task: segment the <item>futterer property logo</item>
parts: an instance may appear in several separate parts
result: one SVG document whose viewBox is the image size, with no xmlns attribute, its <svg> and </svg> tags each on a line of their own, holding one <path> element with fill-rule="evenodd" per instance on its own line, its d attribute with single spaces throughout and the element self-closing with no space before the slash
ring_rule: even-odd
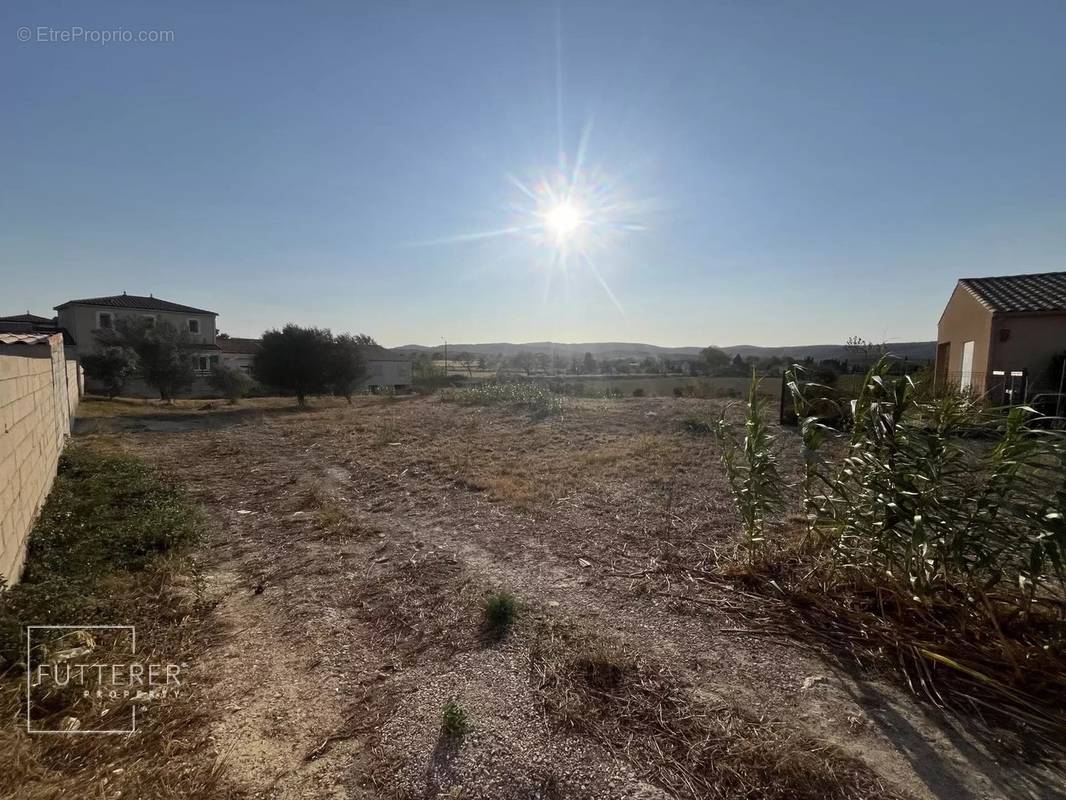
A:
<svg viewBox="0 0 1066 800">
<path fill-rule="evenodd" d="M 27 732 L 33 734 L 131 734 L 136 732 L 138 709 L 153 701 L 181 695 L 181 664 L 146 662 L 138 659 L 135 627 L 131 625 L 27 625 L 26 656 L 27 671 L 26 700 Z"/>
</svg>

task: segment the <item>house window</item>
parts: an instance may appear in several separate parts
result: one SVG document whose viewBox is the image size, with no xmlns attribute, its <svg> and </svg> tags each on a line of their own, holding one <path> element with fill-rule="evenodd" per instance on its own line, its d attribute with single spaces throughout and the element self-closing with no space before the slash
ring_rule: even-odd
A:
<svg viewBox="0 0 1066 800">
<path fill-rule="evenodd" d="M 113 329 L 113 318 L 111 313 L 107 312 L 98 312 L 98 328 L 105 329 Z"/>
<path fill-rule="evenodd" d="M 200 334 L 200 321 L 196 319 L 188 319 L 188 332 L 194 334 Z"/>
</svg>

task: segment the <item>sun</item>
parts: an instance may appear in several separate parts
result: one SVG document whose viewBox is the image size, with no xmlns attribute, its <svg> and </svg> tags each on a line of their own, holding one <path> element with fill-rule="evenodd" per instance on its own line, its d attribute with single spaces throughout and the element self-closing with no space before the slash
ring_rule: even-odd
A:
<svg viewBox="0 0 1066 800">
<path fill-rule="evenodd" d="M 585 221 L 584 215 L 580 208 L 568 200 L 564 200 L 554 205 L 543 214 L 544 227 L 557 241 L 562 242 L 570 238 Z"/>
</svg>

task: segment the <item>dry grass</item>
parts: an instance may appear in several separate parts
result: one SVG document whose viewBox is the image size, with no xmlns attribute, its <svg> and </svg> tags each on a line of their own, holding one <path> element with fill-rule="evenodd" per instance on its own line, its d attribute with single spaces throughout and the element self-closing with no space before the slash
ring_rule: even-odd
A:
<svg viewBox="0 0 1066 800">
<path fill-rule="evenodd" d="M 764 569 L 744 575 L 745 583 L 762 591 L 768 597 L 763 613 L 797 637 L 816 638 L 843 663 L 896 669 L 913 693 L 935 705 L 978 722 L 1001 743 L 1031 758 L 1059 760 L 1066 737 L 1066 714 L 1061 701 L 1066 695 L 1066 655 L 1061 646 L 1048 645 L 1066 621 L 1066 603 L 1047 600 L 1034 606 L 1025 620 L 990 596 L 984 614 L 977 614 L 969 603 L 941 598 L 921 603 L 889 586 L 875 586 L 856 579 L 843 583 L 799 559 L 781 559 L 769 573 Z"/>
<path fill-rule="evenodd" d="M 548 623 L 540 632 L 531 657 L 531 674 L 548 714 L 560 726 L 590 735 L 649 776 L 654 782 L 677 797 L 697 799 L 741 797 L 780 800 L 828 800 L 849 798 L 896 797 L 867 767 L 828 744 L 810 738 L 782 723 L 759 720 L 725 702 L 717 703 L 698 696 L 678 675 L 624 646 Z"/>
<path fill-rule="evenodd" d="M 42 622 L 71 625 L 98 623 L 137 625 L 137 661 L 179 664 L 195 663 L 220 634 L 212 625 L 212 608 L 201 597 L 198 567 L 179 548 L 144 557 L 150 536 L 168 538 L 167 525 L 179 532 L 183 517 L 196 518 L 189 507 L 130 459 L 110 455 L 105 458 L 83 445 L 70 456 L 33 534 L 26 581 L 5 595 L 3 611 L 22 626 Z M 224 779 L 219 757 L 209 738 L 210 709 L 201 696 L 210 676 L 183 673 L 180 694 L 138 705 L 137 732 L 132 735 L 31 735 L 26 732 L 25 663 L 13 663 L 0 678 L 0 711 L 6 723 L 0 728 L 0 796 L 35 798 L 84 797 L 227 798 L 240 796 Z M 89 670 L 85 688 L 72 685 L 34 698 L 33 725 L 40 729 L 96 728 L 112 719 L 128 720 L 134 699 L 103 700 L 95 698 L 96 676 Z M 129 659 L 128 641 L 110 643 L 97 636 L 90 655 L 94 663 L 126 663 Z M 99 564 L 85 557 L 98 533 L 110 538 L 114 552 Z M 83 499 L 97 509 L 96 516 L 77 505 Z M 69 598 L 57 587 L 72 586 Z"/>
</svg>

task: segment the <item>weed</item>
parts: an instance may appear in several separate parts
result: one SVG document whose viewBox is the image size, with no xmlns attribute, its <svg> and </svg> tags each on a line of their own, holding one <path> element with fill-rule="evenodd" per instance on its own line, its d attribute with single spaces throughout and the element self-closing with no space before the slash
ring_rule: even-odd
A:
<svg viewBox="0 0 1066 800">
<path fill-rule="evenodd" d="M 715 433 L 722 446 L 722 458 L 738 512 L 746 534 L 749 563 L 753 563 L 765 540 L 766 517 L 784 509 L 785 483 L 778 470 L 775 438 L 770 431 L 765 410 L 765 397 L 758 391 L 759 383 L 753 372 L 746 411 L 744 436 L 742 442 L 725 422 L 725 411 L 715 426 Z"/>
<path fill-rule="evenodd" d="M 470 731 L 470 724 L 468 716 L 464 709 L 453 699 L 448 701 L 444 707 L 442 714 L 442 724 L 441 731 L 444 736 L 454 739 L 461 739 Z"/>
<path fill-rule="evenodd" d="M 687 432 L 699 436 L 706 436 L 714 433 L 714 425 L 699 416 L 692 415 L 685 418 L 682 422 L 682 428 Z"/>
<path fill-rule="evenodd" d="M 487 633 L 496 638 L 503 638 L 514 622 L 518 611 L 518 604 L 514 595 L 508 592 L 499 592 L 489 597 L 485 602 L 483 610 L 485 628 Z"/>
</svg>

